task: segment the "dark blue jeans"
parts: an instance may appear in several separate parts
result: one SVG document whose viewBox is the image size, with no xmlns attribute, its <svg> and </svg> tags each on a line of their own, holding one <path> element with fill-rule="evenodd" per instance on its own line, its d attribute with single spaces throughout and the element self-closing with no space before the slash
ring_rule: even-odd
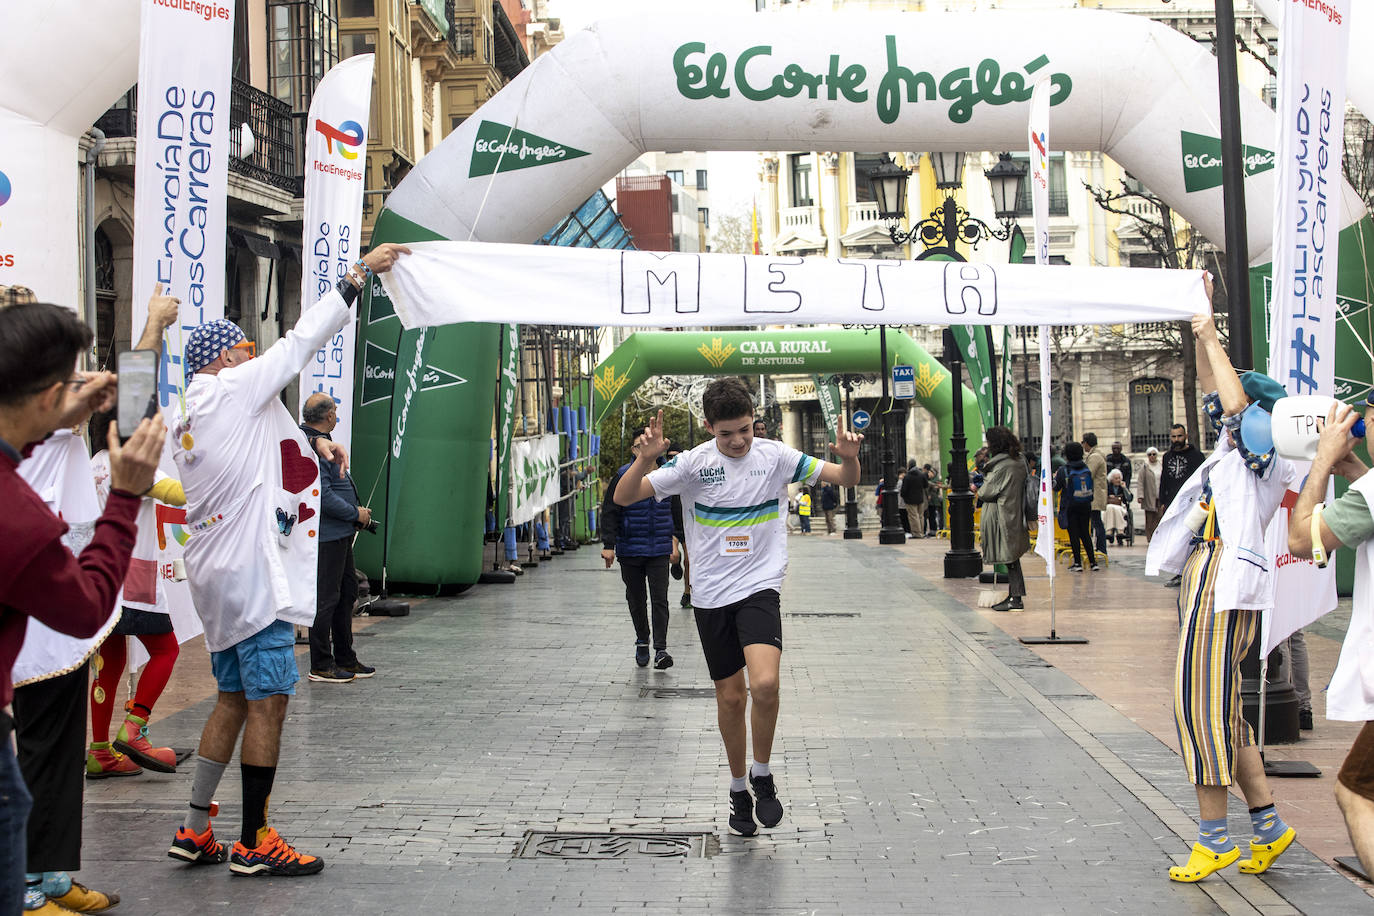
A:
<svg viewBox="0 0 1374 916">
<path fill-rule="evenodd" d="M 32 801 L 21 774 L 11 741 L 12 723 L 8 715 L 0 711 L 0 913 L 18 913 L 22 911 L 25 888 L 26 854 L 26 826 Z"/>
<path fill-rule="evenodd" d="M 650 557 L 618 556 L 622 579 L 626 588 L 626 598 L 634 626 L 638 643 L 648 643 L 651 636 L 651 612 L 653 646 L 655 650 L 665 650 L 669 618 L 667 591 L 670 562 L 668 556 Z"/>
</svg>

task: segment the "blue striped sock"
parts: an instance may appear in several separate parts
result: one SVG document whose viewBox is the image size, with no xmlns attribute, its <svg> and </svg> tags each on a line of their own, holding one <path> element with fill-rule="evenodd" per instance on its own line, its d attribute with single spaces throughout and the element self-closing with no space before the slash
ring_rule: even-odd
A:
<svg viewBox="0 0 1374 916">
<path fill-rule="evenodd" d="M 1272 843 L 1287 831 L 1288 826 L 1278 814 L 1273 803 L 1269 805 L 1251 809 L 1250 812 L 1255 842 L 1262 844 Z"/>
<path fill-rule="evenodd" d="M 1198 843 L 1217 853 L 1224 853 L 1230 850 L 1234 845 L 1228 834 L 1227 818 L 1223 817 L 1218 819 L 1203 819 L 1199 821 L 1199 836 Z"/>
</svg>

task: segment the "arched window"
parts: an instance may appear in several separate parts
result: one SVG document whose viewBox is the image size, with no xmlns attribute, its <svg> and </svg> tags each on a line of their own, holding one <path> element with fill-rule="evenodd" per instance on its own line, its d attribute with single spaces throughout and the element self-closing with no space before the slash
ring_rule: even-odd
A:
<svg viewBox="0 0 1374 916">
<path fill-rule="evenodd" d="M 95 285 L 98 296 L 112 298 L 116 297 L 115 276 L 115 269 L 113 253 L 113 244 L 103 228 L 96 228 L 94 238 L 95 268 Z"/>
<path fill-rule="evenodd" d="M 1042 425 L 1041 389 L 1038 382 L 1017 386 L 1017 433 L 1024 451 L 1038 455 L 1041 449 Z M 1072 383 L 1054 381 L 1051 388 L 1052 434 L 1051 443 L 1057 447 L 1067 441 L 1072 435 Z"/>
<path fill-rule="evenodd" d="M 1168 379 L 1153 377 L 1134 379 L 1129 385 L 1130 430 L 1131 434 L 1130 451 L 1139 453 L 1152 446 L 1166 451 L 1169 447 L 1168 430 L 1173 422 L 1173 401 L 1172 382 Z"/>
</svg>

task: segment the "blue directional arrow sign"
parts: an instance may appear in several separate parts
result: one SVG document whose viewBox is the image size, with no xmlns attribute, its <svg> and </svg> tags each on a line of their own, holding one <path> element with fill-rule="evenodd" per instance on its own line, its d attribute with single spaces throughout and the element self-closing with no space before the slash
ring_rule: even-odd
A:
<svg viewBox="0 0 1374 916">
<path fill-rule="evenodd" d="M 893 369 L 892 381 L 893 385 L 892 395 L 896 399 L 915 399 L 915 371 L 913 366 L 907 365 L 895 365 Z"/>
<path fill-rule="evenodd" d="M 871 421 L 871 415 L 866 411 L 861 409 L 854 412 L 851 419 L 852 427 L 856 430 L 863 430 L 869 426 Z"/>
</svg>

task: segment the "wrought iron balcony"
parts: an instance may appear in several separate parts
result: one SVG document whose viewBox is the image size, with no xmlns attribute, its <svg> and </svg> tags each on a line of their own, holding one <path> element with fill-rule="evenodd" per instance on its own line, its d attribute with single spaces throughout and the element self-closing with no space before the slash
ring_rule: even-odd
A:
<svg viewBox="0 0 1374 916">
<path fill-rule="evenodd" d="M 231 92 L 230 119 L 232 127 L 229 168 L 238 173 L 286 191 L 299 198 L 303 193 L 303 119 L 293 114 L 289 105 L 244 81 L 234 78 Z M 254 149 L 247 159 L 237 156 L 240 126 L 247 123 L 255 138 Z"/>
</svg>

